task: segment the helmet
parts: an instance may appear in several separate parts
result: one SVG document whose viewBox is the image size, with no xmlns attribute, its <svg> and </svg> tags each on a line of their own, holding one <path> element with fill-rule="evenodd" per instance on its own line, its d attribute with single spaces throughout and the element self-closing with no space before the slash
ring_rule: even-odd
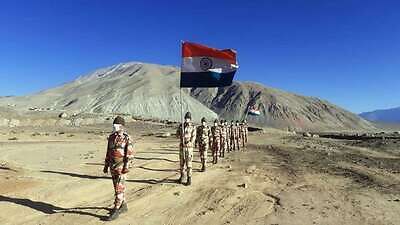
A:
<svg viewBox="0 0 400 225">
<path fill-rule="evenodd" d="M 186 118 L 191 119 L 191 113 L 190 112 L 186 112 L 185 117 L 183 118 L 188 119 Z"/>
<path fill-rule="evenodd" d="M 204 122 L 207 122 L 205 117 L 204 116 L 201 120 L 202 124 Z"/>
<path fill-rule="evenodd" d="M 124 126 L 125 126 L 125 121 L 123 117 L 119 116 L 118 116 L 114 119 L 113 124 L 120 124 Z"/>
</svg>

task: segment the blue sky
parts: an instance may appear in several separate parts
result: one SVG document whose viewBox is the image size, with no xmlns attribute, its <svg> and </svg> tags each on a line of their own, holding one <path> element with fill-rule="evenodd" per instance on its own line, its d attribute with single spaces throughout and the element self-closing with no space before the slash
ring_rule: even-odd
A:
<svg viewBox="0 0 400 225">
<path fill-rule="evenodd" d="M 180 65 L 180 40 L 187 40 L 221 48 L 236 48 L 240 67 L 235 79 L 259 82 L 269 86 L 304 95 L 323 98 L 356 113 L 370 110 L 400 106 L 400 5 L 400 1 L 338 0 L 299 0 L 209 1 L 152 1 L 50 0 L 0 0 L 0 95 L 23 95 L 60 85 L 97 68 L 128 61 L 140 61 L 153 63 Z"/>
</svg>

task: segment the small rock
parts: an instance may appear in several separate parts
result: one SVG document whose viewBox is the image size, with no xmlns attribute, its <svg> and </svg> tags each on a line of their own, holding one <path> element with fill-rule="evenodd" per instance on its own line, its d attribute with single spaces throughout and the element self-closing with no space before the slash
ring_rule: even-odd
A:
<svg viewBox="0 0 400 225">
<path fill-rule="evenodd" d="M 246 169 L 246 173 L 249 173 L 250 174 L 255 172 L 256 168 L 256 167 L 257 166 L 253 165 L 251 166 Z"/>
<path fill-rule="evenodd" d="M 59 114 L 59 118 L 67 118 L 68 117 L 67 113 L 63 112 L 64 113 Z"/>
<path fill-rule="evenodd" d="M 243 184 L 238 185 L 238 187 L 241 187 L 246 189 L 247 187 L 248 189 L 248 184 L 247 183 L 243 183 Z"/>
</svg>

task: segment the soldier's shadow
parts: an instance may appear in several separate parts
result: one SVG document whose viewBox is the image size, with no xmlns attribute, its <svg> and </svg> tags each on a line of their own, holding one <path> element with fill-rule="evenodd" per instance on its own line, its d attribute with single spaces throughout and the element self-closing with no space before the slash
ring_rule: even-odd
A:
<svg viewBox="0 0 400 225">
<path fill-rule="evenodd" d="M 53 205 L 49 203 L 39 201 L 35 201 L 25 198 L 8 197 L 6 196 L 0 195 L 0 202 L 8 202 L 12 203 L 31 208 L 32 209 L 36 210 L 48 215 L 59 213 L 64 213 L 75 214 L 91 216 L 98 218 L 101 220 L 106 220 L 107 216 L 97 214 L 85 211 L 81 211 L 84 210 L 88 210 L 101 209 L 110 211 L 111 209 L 110 208 L 102 207 L 84 207 L 68 208 L 64 208 Z"/>
<path fill-rule="evenodd" d="M 99 176 L 80 174 L 72 173 L 68 172 L 54 171 L 43 170 L 39 172 L 48 173 L 52 173 L 56 174 L 65 175 L 73 177 L 88 179 L 111 179 L 111 177 L 105 176 Z M 125 181 L 128 182 L 139 183 L 148 184 L 152 184 L 171 183 L 177 183 L 177 181 L 172 179 L 162 179 L 158 180 L 154 179 L 147 179 L 135 180 L 129 179 Z M 164 170 L 166 172 L 172 172 L 177 171 L 179 170 L 173 169 L 161 169 Z M 160 169 L 151 169 L 157 171 Z M 150 168 L 145 168 L 148 169 Z"/>
</svg>

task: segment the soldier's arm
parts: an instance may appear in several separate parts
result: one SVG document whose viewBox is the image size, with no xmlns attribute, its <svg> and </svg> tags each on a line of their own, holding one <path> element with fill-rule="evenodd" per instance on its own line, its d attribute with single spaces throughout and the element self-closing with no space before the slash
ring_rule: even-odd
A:
<svg viewBox="0 0 400 225">
<path fill-rule="evenodd" d="M 111 151 L 112 145 L 111 134 L 108 138 L 107 149 L 105 157 L 105 164 L 104 162 L 105 167 L 109 167 L 110 162 L 111 158 Z"/>
<path fill-rule="evenodd" d="M 179 125 L 177 130 L 176 133 L 176 137 L 179 138 L 180 138 L 181 134 L 182 125 Z"/>
<path fill-rule="evenodd" d="M 128 168 L 132 167 L 134 156 L 134 143 L 132 139 L 128 136 L 127 144 L 126 159 Z"/>
<path fill-rule="evenodd" d="M 196 129 L 193 129 L 191 138 L 191 142 L 194 143 L 195 143 L 196 137 L 196 132 L 197 134 Z"/>
</svg>

